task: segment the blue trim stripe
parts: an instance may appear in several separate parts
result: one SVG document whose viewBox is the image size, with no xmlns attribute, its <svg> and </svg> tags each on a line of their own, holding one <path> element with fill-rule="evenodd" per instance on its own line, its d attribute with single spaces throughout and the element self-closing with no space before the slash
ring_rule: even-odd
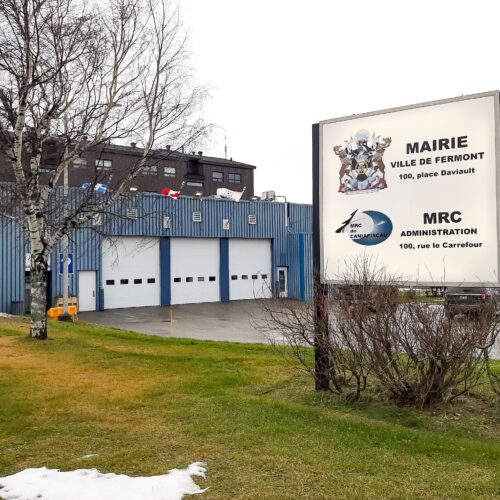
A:
<svg viewBox="0 0 500 500">
<path fill-rule="evenodd" d="M 300 297 L 302 301 L 306 300 L 305 287 L 305 257 L 304 238 L 304 234 L 299 234 L 299 258 L 300 274 L 299 272 L 300 280 Z"/>
<path fill-rule="evenodd" d="M 161 298 L 161 306 L 169 306 L 171 302 L 171 260 L 170 237 L 160 238 L 160 276 Z"/>
<path fill-rule="evenodd" d="M 226 302 L 230 300 L 229 293 L 229 238 L 221 238 L 220 241 L 220 296 L 222 302 Z"/>
<path fill-rule="evenodd" d="M 104 311 L 104 289 L 102 288 L 98 288 L 98 299 L 97 310 L 100 311 Z"/>
</svg>

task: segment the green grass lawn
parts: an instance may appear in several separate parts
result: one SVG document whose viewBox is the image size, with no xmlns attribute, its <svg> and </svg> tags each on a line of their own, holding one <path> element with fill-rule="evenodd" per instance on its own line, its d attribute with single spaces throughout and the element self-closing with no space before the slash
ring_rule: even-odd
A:
<svg viewBox="0 0 500 500">
<path fill-rule="evenodd" d="M 492 498 L 500 496 L 500 404 L 492 398 L 485 385 L 474 396 L 439 410 L 414 411 L 371 400 L 345 406 L 336 396 L 314 393 L 310 379 L 291 369 L 267 346 L 150 337 L 125 331 L 82 324 L 51 323 L 47 342 L 29 339 L 27 319 L 0 320 L 0 477 L 31 467 L 46 467 L 67 470 L 82 468 L 133 475 L 155 475 L 199 461 L 207 462 L 207 479 L 195 478 L 198 485 L 211 487 L 200 499 L 348 498 Z"/>
</svg>

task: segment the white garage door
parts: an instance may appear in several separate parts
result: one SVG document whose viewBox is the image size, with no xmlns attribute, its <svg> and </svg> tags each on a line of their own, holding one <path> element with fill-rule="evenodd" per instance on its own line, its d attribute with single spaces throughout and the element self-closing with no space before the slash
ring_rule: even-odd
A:
<svg viewBox="0 0 500 500">
<path fill-rule="evenodd" d="M 220 300 L 220 240 L 213 238 L 171 238 L 171 303 L 176 304 L 210 302 L 216 302 Z"/>
<path fill-rule="evenodd" d="M 272 278 L 271 271 L 271 240 L 243 239 L 229 239 L 229 292 L 230 300 L 251 299 L 255 298 L 268 297 L 272 296 L 271 289 Z"/>
<path fill-rule="evenodd" d="M 127 237 L 119 237 L 111 239 L 104 239 L 102 247 L 102 280 L 104 292 L 104 308 L 106 309 L 160 305 L 160 262 L 159 239 L 155 238 Z"/>
</svg>

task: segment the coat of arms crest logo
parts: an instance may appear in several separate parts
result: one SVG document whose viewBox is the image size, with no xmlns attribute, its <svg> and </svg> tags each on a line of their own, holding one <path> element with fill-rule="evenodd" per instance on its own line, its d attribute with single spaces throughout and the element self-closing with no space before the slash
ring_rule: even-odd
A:
<svg viewBox="0 0 500 500">
<path fill-rule="evenodd" d="M 385 150 L 391 145 L 391 138 L 387 137 L 381 139 L 381 136 L 376 136 L 374 132 L 371 137 L 369 131 L 362 129 L 355 133 L 354 139 L 351 137 L 349 141 L 344 141 L 345 146 L 335 146 L 333 149 L 334 153 L 339 156 L 341 167 L 339 173 L 339 181 L 340 183 L 339 192 L 347 194 L 374 192 L 387 188 L 387 183 L 385 179 L 385 166 L 382 160 Z"/>
</svg>

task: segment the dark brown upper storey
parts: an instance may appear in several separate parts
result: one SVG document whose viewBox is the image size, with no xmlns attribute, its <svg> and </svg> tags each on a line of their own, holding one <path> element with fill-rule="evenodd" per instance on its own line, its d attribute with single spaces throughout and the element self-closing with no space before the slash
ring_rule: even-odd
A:
<svg viewBox="0 0 500 500">
<path fill-rule="evenodd" d="M 156 150 L 146 162 L 146 166 L 130 184 L 129 188 L 135 188 L 139 192 L 160 192 L 165 188 L 179 190 L 183 182 L 182 195 L 192 196 L 201 192 L 203 196 L 215 195 L 217 188 L 227 188 L 237 192 L 246 188 L 242 199 L 250 199 L 254 194 L 254 166 L 230 160 L 204 156 L 200 153 L 186 154 L 168 149 Z M 69 167 L 68 178 L 70 186 L 80 186 L 85 183 L 94 181 L 106 184 L 112 189 L 117 187 L 131 169 L 136 169 L 142 155 L 142 149 L 138 147 L 107 144 L 87 152 Z M 57 165 L 57 151 L 47 151 L 43 156 L 41 170 L 41 182 L 46 181 L 50 172 Z M 0 181 L 14 182 L 12 170 L 4 155 L 0 155 Z M 57 184 L 62 185 L 63 180 L 62 176 Z"/>
</svg>

